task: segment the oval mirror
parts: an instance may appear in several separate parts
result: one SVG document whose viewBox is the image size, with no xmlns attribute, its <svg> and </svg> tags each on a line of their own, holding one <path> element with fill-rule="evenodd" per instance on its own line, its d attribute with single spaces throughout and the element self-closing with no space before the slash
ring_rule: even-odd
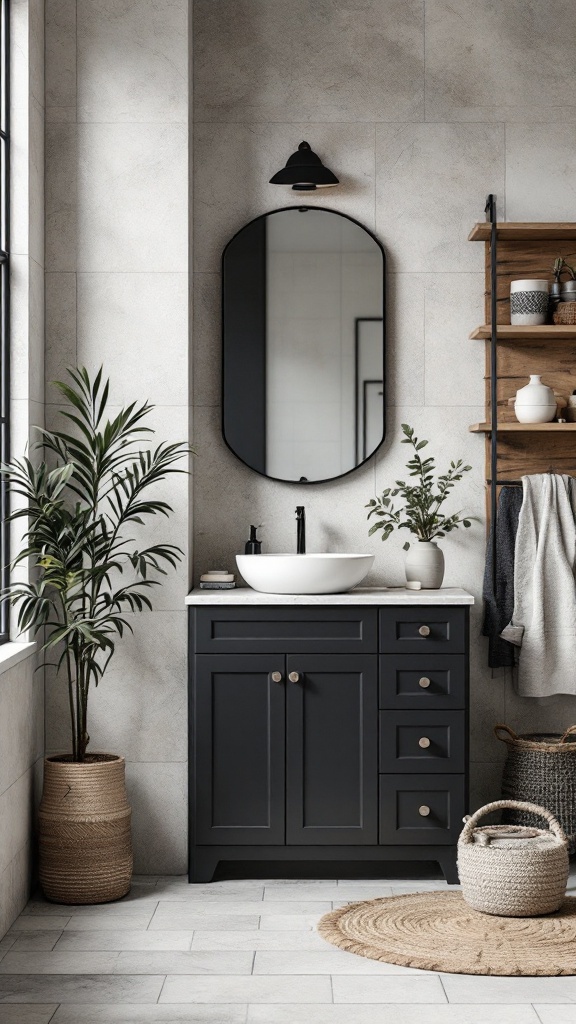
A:
<svg viewBox="0 0 576 1024">
<path fill-rule="evenodd" d="M 290 207 L 260 216 L 241 229 L 226 246 L 223 257 L 223 432 L 227 445 L 247 466 L 268 477 L 287 482 L 317 482 L 336 478 L 354 470 L 375 452 L 385 437 L 385 369 L 384 250 L 372 233 L 348 216 L 317 207 Z"/>
</svg>

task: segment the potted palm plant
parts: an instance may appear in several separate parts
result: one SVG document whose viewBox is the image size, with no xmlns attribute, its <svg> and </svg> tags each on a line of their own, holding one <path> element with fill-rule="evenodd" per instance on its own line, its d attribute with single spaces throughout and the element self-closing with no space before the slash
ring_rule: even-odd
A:
<svg viewBox="0 0 576 1024">
<path fill-rule="evenodd" d="M 122 897 L 130 889 L 132 865 L 130 813 L 125 786 L 125 761 L 120 755 L 89 751 L 88 699 L 103 676 L 125 629 L 131 629 L 130 614 L 153 608 L 150 596 L 162 577 L 177 565 L 182 553 L 175 545 L 161 543 L 140 547 L 130 534 L 155 515 L 170 516 L 171 505 L 149 492 L 172 474 L 186 471 L 177 465 L 192 450 L 180 443 L 162 443 L 152 448 L 145 442 L 153 431 L 144 423 L 153 407 L 148 403 L 132 403 L 111 417 L 108 413 L 109 383 L 99 371 L 93 379 L 85 369 L 69 370 L 70 382 L 55 382 L 68 407 L 62 411 L 70 425 L 69 430 L 41 431 L 37 458 L 22 457 L 1 468 L 19 505 L 9 517 L 25 519 L 24 543 L 13 564 L 28 562 L 32 570 L 29 582 L 13 581 L 4 597 L 16 606 L 19 630 L 40 637 L 49 664 L 54 664 L 67 690 L 72 751 L 45 759 L 43 792 L 39 816 L 40 850 L 40 880 L 46 896 L 53 901 L 79 904 L 105 902 Z"/>
<path fill-rule="evenodd" d="M 402 423 L 402 430 L 405 435 L 401 442 L 412 446 L 413 454 L 407 463 L 408 474 L 417 480 L 413 483 L 397 480 L 394 488 L 387 488 L 380 497 L 370 500 L 365 507 L 369 509 L 367 518 L 376 517 L 377 521 L 369 528 L 369 536 L 381 530 L 381 541 L 386 541 L 395 529 L 406 529 L 417 538 L 417 543 L 406 558 L 405 569 L 407 582 L 419 581 L 424 589 L 437 589 L 441 587 L 444 574 L 444 554 L 435 541 L 460 527 L 469 528 L 476 517 L 462 515 L 461 511 L 448 515 L 443 507 L 454 487 L 472 467 L 463 464 L 463 460 L 451 461 L 449 469 L 435 479 L 435 461 L 433 457 L 422 458 L 420 451 L 429 444 L 427 440 L 419 440 L 411 426 Z M 396 509 L 392 499 L 399 495 L 405 503 Z M 407 552 L 411 547 L 408 541 L 403 546 Z"/>
</svg>

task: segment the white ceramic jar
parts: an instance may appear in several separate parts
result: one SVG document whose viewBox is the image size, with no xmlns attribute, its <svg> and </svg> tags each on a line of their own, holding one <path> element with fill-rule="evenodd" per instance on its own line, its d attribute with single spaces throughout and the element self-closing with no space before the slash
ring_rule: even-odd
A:
<svg viewBox="0 0 576 1024">
<path fill-rule="evenodd" d="M 547 318 L 549 295 L 549 284 L 547 280 L 537 279 L 521 279 L 523 280 L 512 281 L 510 287 L 510 316 L 512 325 L 523 325 L 528 326 L 545 324 Z"/>
<path fill-rule="evenodd" d="M 410 544 L 411 545 L 405 561 L 405 571 L 407 582 L 420 582 L 422 589 L 439 589 L 442 585 L 444 574 L 444 554 L 434 541 L 418 541 Z"/>
<path fill-rule="evenodd" d="M 542 384 L 540 375 L 530 375 L 530 383 L 517 391 L 514 408 L 517 420 L 522 423 L 543 423 L 552 421 L 556 414 L 557 405 L 552 388 Z"/>
</svg>

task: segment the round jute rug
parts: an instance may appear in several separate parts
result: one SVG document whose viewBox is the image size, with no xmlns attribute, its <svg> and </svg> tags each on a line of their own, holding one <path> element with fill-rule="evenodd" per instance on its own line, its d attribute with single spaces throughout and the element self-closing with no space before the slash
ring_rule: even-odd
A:
<svg viewBox="0 0 576 1024">
<path fill-rule="evenodd" d="M 318 933 L 330 943 L 350 952 L 387 963 L 433 971 L 473 975 L 538 976 L 576 975 L 576 897 L 567 897 L 560 910 L 553 914 L 537 918 L 512 918 L 492 916 L 475 911 L 465 903 L 460 892 L 430 892 L 392 896 L 348 905 L 322 917 L 318 926 Z"/>
</svg>

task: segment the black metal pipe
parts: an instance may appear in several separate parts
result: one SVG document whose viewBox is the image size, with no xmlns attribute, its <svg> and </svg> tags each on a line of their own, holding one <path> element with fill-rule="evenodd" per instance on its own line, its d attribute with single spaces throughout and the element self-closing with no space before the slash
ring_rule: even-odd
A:
<svg viewBox="0 0 576 1024">
<path fill-rule="evenodd" d="M 490 292 L 491 314 L 490 363 L 491 440 L 490 457 L 491 472 L 490 497 L 490 523 L 492 554 L 492 588 L 495 593 L 497 565 L 496 538 L 497 497 L 498 437 L 497 351 L 497 226 L 496 195 L 490 194 L 487 198 L 485 210 L 487 218 L 491 224 L 490 245 Z"/>
</svg>

